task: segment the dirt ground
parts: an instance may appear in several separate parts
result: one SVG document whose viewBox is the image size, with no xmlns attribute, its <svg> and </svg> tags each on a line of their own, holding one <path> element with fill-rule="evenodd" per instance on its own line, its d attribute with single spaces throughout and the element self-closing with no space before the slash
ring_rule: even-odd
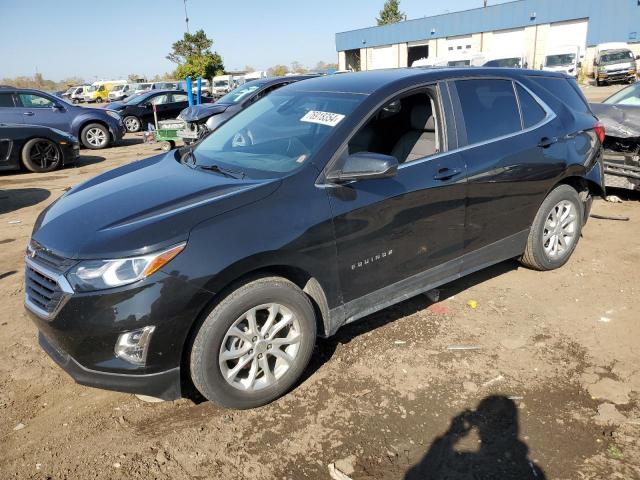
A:
<svg viewBox="0 0 640 480">
<path fill-rule="evenodd" d="M 0 175 L 0 434 L 0 478 L 57 479 L 228 479 L 330 479 L 329 463 L 354 479 L 403 478 L 640 479 L 640 365 L 638 361 L 640 270 L 640 195 L 613 192 L 623 198 L 623 203 L 594 202 L 593 213 L 628 216 L 630 221 L 590 220 L 572 260 L 562 269 L 545 273 L 530 271 L 511 260 L 442 287 L 437 304 L 422 295 L 387 309 L 341 330 L 335 338 L 319 342 L 304 381 L 288 395 L 265 407 L 249 411 L 232 411 L 188 400 L 147 404 L 134 396 L 77 386 L 37 345 L 36 330 L 23 312 L 23 253 L 37 214 L 67 188 L 106 170 L 159 152 L 154 145 L 143 145 L 139 136 L 128 135 L 124 145 L 95 153 L 83 150 L 79 165 L 49 174 L 6 173 Z M 596 89 L 602 98 L 611 93 Z"/>
</svg>

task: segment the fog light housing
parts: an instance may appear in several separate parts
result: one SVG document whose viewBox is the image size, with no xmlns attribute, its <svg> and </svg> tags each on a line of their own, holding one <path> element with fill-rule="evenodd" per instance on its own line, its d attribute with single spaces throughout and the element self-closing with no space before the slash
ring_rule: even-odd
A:
<svg viewBox="0 0 640 480">
<path fill-rule="evenodd" d="M 141 366 L 145 365 L 147 357 L 151 336 L 155 330 L 155 326 L 147 326 L 137 330 L 124 333 L 120 335 L 116 343 L 114 351 L 117 357 L 135 365 Z"/>
</svg>

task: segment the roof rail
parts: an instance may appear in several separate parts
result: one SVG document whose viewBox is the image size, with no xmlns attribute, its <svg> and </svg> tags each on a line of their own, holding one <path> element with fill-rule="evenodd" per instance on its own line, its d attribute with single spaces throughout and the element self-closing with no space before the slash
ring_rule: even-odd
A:
<svg viewBox="0 0 640 480">
<path fill-rule="evenodd" d="M 12 89 L 17 88 L 11 85 L 0 85 L 0 89 Z"/>
</svg>

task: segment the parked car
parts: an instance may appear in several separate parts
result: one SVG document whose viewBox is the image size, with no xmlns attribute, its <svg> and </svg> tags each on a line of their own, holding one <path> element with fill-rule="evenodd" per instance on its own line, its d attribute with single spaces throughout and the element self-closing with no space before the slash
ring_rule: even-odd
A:
<svg viewBox="0 0 640 480">
<path fill-rule="evenodd" d="M 640 190 L 640 83 L 635 83 L 612 95 L 601 103 L 592 103 L 591 108 L 603 124 L 606 131 L 606 135 L 604 143 L 604 158 L 605 180 L 606 186 L 622 188 L 633 190 Z"/>
<path fill-rule="evenodd" d="M 108 94 L 108 99 L 111 103 L 111 101 L 120 101 L 125 99 L 131 95 L 135 92 L 135 84 L 122 84 L 120 85 L 114 85 L 111 90 Z"/>
<path fill-rule="evenodd" d="M 148 92 L 135 97 L 124 103 L 123 102 L 110 104 L 106 108 L 119 114 L 123 119 L 125 127 L 128 132 L 136 132 L 147 128 L 148 124 L 153 124 L 154 120 L 153 109 L 155 105 L 158 120 L 174 119 L 188 104 L 188 97 L 186 91 L 166 90 L 152 90 Z M 211 99 L 202 98 L 203 102 L 211 101 Z"/>
<path fill-rule="evenodd" d="M 396 69 L 319 77 L 283 87 L 240 112 L 196 146 L 166 153 L 112 170 L 69 190 L 37 218 L 26 259 L 25 306 L 39 329 L 40 346 L 81 384 L 169 399 L 179 398 L 188 379 L 205 397 L 229 408 L 248 408 L 266 404 L 286 392 L 299 380 L 312 354 L 316 336 L 331 336 L 341 327 L 388 306 L 495 263 L 515 257 L 533 269 L 550 270 L 563 266 L 573 253 L 589 215 L 592 196 L 604 195 L 601 158 L 604 133 L 573 79 L 560 74 L 519 69 L 481 68 L 473 69 Z"/>
<path fill-rule="evenodd" d="M 84 91 L 83 100 L 88 103 L 101 103 L 108 100 L 110 91 L 117 86 L 122 85 L 126 85 L 126 80 L 108 80 L 106 81 L 98 81 L 87 87 Z"/>
<path fill-rule="evenodd" d="M 241 111 L 271 92 L 283 86 L 303 80 L 316 77 L 319 75 L 295 75 L 250 81 L 238 87 L 212 104 L 210 103 L 188 107 L 179 114 L 178 118 L 186 122 L 186 127 L 177 133 L 186 143 L 193 143 L 215 129 Z"/>
<path fill-rule="evenodd" d="M 628 44 L 621 42 L 610 42 L 610 43 L 597 44 L 593 63 L 595 82 L 597 86 L 619 81 L 634 83 L 637 79 L 637 65 L 636 60 L 640 58 L 631 51 Z"/>
<path fill-rule="evenodd" d="M 64 95 L 66 99 L 72 103 L 76 104 L 80 103 L 84 101 L 84 91 L 90 86 L 85 85 L 83 86 L 79 86 L 71 87 Z"/>
<path fill-rule="evenodd" d="M 43 126 L 20 124 L 10 124 L 0 123 L 0 171 L 7 170 L 18 170 L 23 167 L 33 172 L 40 173 L 49 172 L 63 166 L 75 162 L 79 154 L 79 142 L 75 136 L 57 129 Z"/>
<path fill-rule="evenodd" d="M 38 90 L 9 87 L 0 87 L 0 122 L 8 123 L 41 125 L 59 129 L 79 138 L 83 146 L 92 149 L 100 149 L 105 148 L 120 140 L 125 132 L 121 117 L 115 112 L 92 108 L 86 108 L 69 103 L 62 99 Z"/>
</svg>

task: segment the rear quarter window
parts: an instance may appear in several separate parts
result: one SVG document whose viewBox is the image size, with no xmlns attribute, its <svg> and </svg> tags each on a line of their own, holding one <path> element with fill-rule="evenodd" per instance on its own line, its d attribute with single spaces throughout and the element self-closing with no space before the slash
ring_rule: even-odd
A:
<svg viewBox="0 0 640 480">
<path fill-rule="evenodd" d="M 520 113 L 511 80 L 493 79 L 473 79 L 471 80 L 459 80 L 455 81 L 467 135 L 467 144 L 473 144 L 507 135 L 521 130 Z"/>
<path fill-rule="evenodd" d="M 546 116 L 546 112 L 534 98 L 520 85 L 516 83 L 516 88 L 518 95 L 521 110 L 522 114 L 524 127 L 529 128 L 541 122 Z"/>
<path fill-rule="evenodd" d="M 560 101 L 573 110 L 582 113 L 591 113 L 587 102 L 577 86 L 572 85 L 573 80 L 561 78 L 531 76 L 529 79 L 548 91 Z"/>
</svg>

